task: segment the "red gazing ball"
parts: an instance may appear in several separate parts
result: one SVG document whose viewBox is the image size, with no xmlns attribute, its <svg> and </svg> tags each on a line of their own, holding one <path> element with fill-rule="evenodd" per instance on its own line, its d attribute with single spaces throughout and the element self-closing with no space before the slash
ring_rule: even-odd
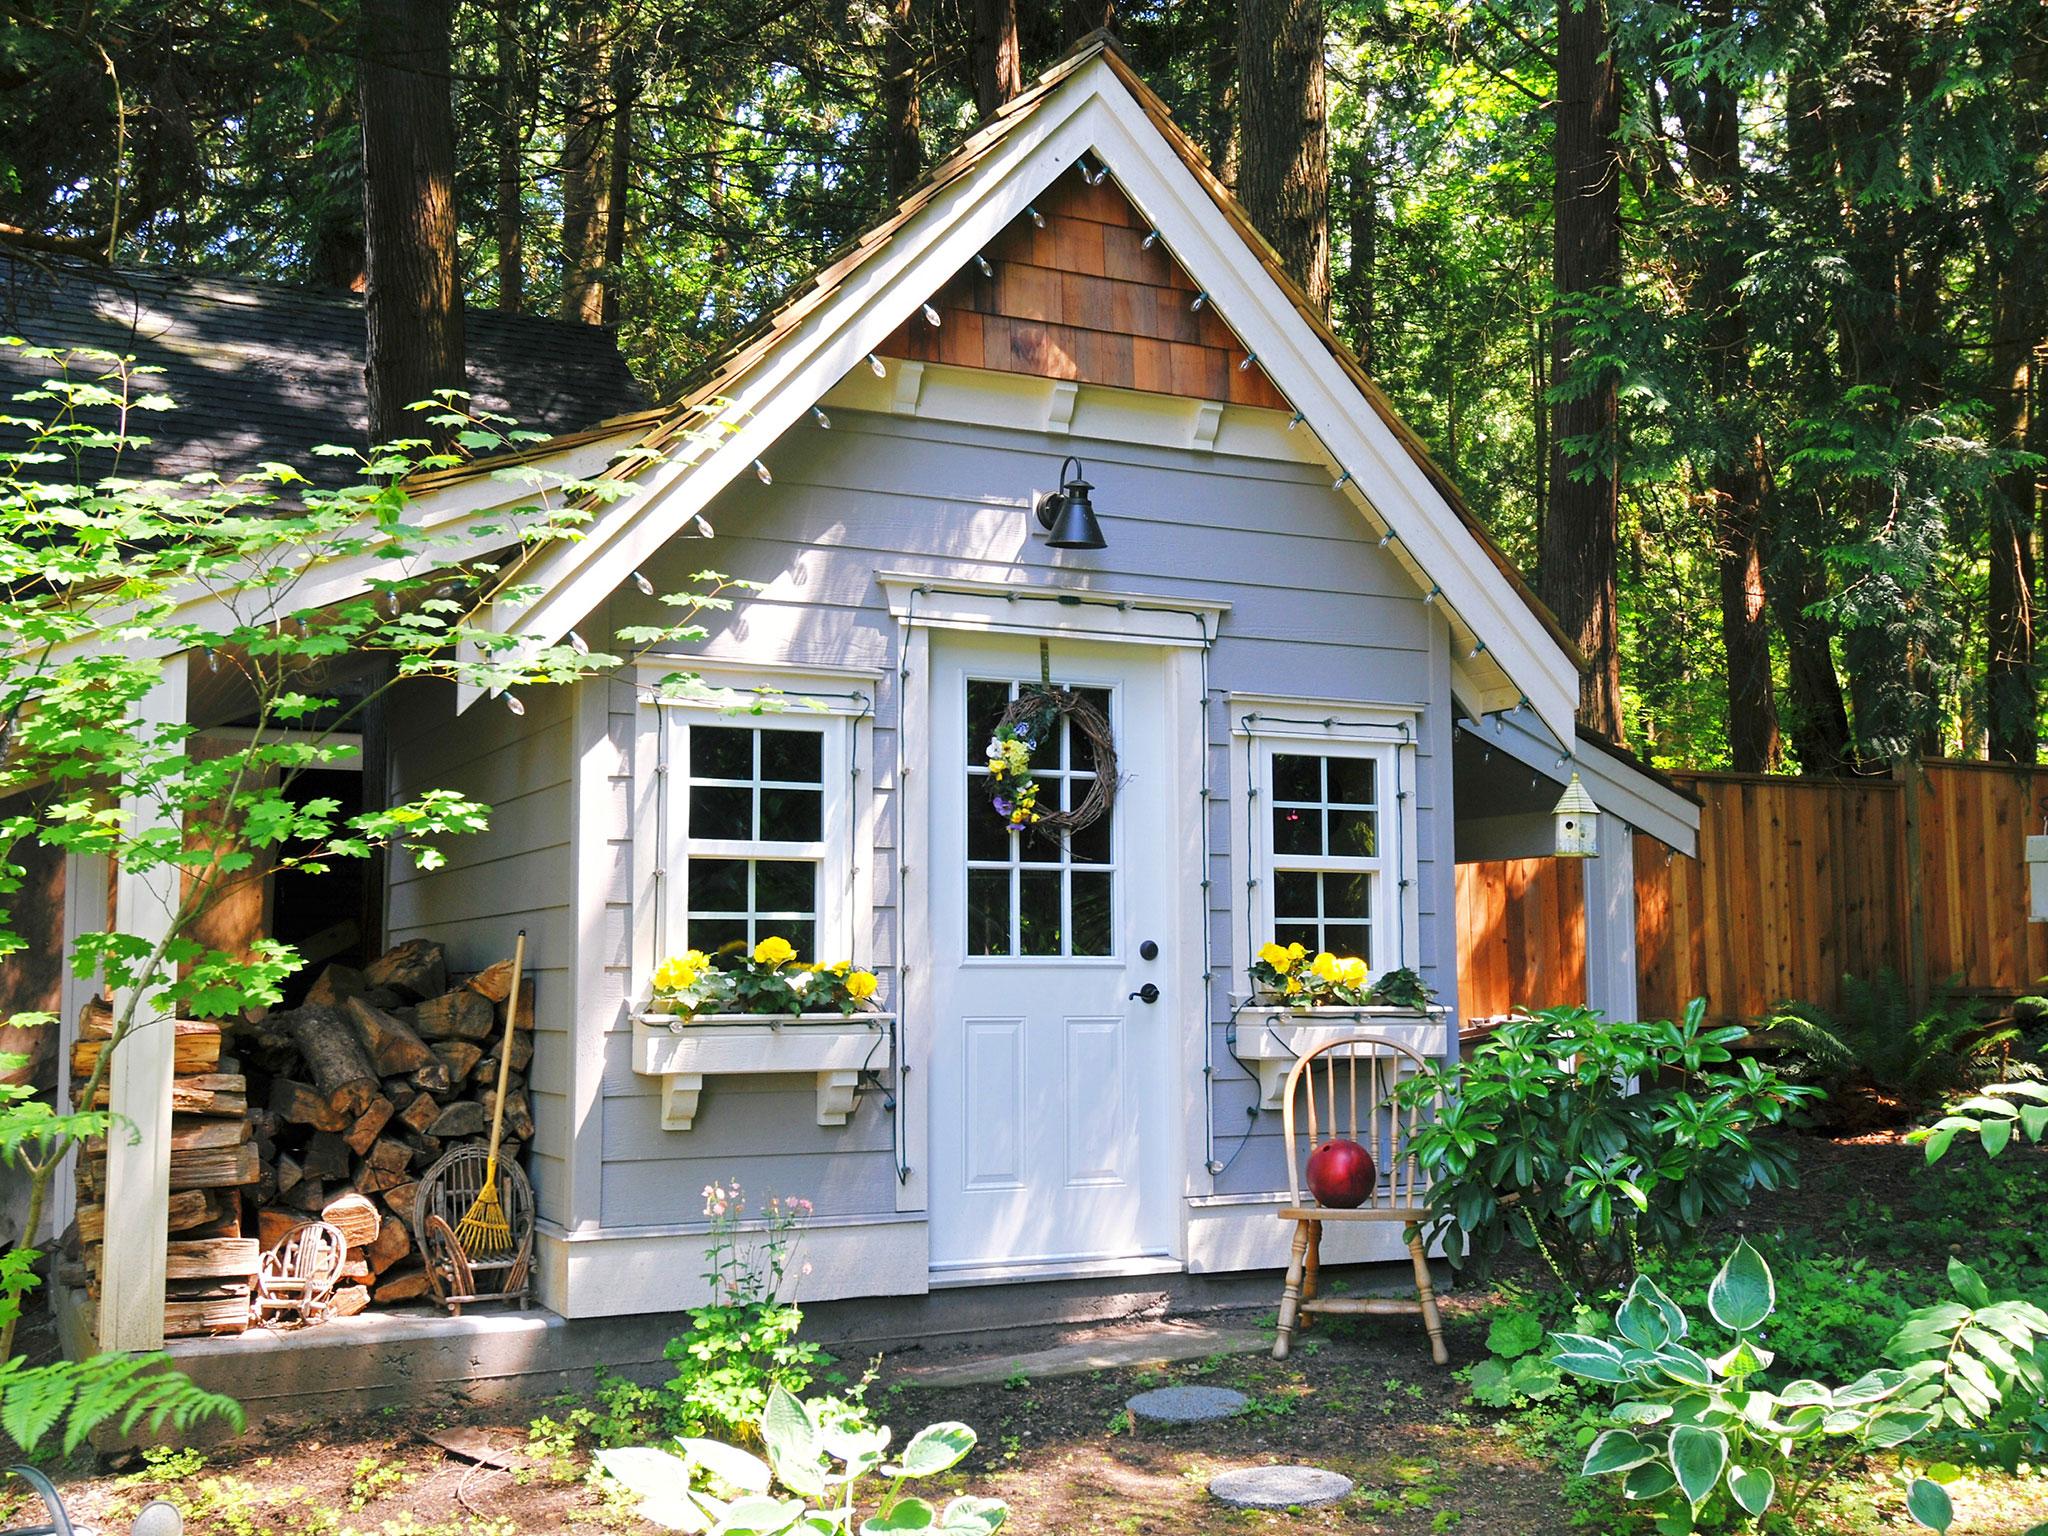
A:
<svg viewBox="0 0 2048 1536">
<path fill-rule="evenodd" d="M 1306 1164 L 1306 1178 L 1310 1191 L 1321 1205 L 1335 1209 L 1354 1209 L 1363 1204 L 1375 1187 L 1376 1169 L 1372 1155 L 1356 1141 L 1341 1138 L 1327 1141 L 1315 1149 Z"/>
</svg>

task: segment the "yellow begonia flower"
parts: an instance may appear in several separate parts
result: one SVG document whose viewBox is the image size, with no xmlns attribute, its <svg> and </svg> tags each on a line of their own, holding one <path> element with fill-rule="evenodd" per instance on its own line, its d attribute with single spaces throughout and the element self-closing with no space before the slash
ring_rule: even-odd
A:
<svg viewBox="0 0 2048 1536">
<path fill-rule="evenodd" d="M 1284 976 L 1292 967 L 1295 958 L 1288 950 L 1275 943 L 1270 942 L 1261 946 L 1258 955 L 1259 960 Z"/>
<path fill-rule="evenodd" d="M 1327 983 L 1335 983 L 1341 975 L 1337 958 L 1329 952 L 1319 952 L 1311 962 L 1310 969 L 1317 978 Z"/>
<path fill-rule="evenodd" d="M 753 960 L 759 964 L 778 966 L 795 959 L 794 947 L 785 939 L 772 935 L 758 942 L 752 953 Z"/>
<path fill-rule="evenodd" d="M 852 963 L 848 960 L 841 960 L 832 964 L 828 969 L 836 976 L 844 977 L 852 970 Z"/>
<path fill-rule="evenodd" d="M 1339 961 L 1339 979 L 1345 985 L 1352 987 L 1363 987 L 1366 983 L 1368 975 L 1368 965 L 1362 958 L 1352 957 Z"/>
<path fill-rule="evenodd" d="M 1300 976 L 1289 976 L 1286 982 L 1285 989 L 1288 994 L 1298 994 L 1303 990 L 1304 984 Z"/>
<path fill-rule="evenodd" d="M 656 992 L 667 994 L 685 989 L 696 983 L 703 966 L 703 956 L 692 950 L 687 956 L 665 959 L 654 971 L 653 985 Z"/>
<path fill-rule="evenodd" d="M 878 980 L 876 976 L 866 971 L 855 971 L 846 977 L 845 984 L 848 994 L 856 1000 L 865 1001 L 872 997 L 877 990 Z"/>
<path fill-rule="evenodd" d="M 1305 957 L 1307 952 L 1301 943 L 1297 942 L 1288 945 L 1288 953 L 1297 960 Z"/>
</svg>

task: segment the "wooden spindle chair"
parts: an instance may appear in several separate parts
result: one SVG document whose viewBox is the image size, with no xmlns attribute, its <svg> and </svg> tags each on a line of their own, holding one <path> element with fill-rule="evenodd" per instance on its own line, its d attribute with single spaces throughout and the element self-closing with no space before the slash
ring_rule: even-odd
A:
<svg viewBox="0 0 2048 1536">
<path fill-rule="evenodd" d="M 1283 1128 L 1288 1156 L 1289 1202 L 1279 1215 L 1296 1226 L 1280 1308 L 1274 1358 L 1286 1359 L 1296 1329 L 1314 1314 L 1421 1314 L 1435 1364 L 1446 1365 L 1449 1359 L 1421 1232 L 1426 1217 L 1427 1180 L 1409 1146 L 1415 1130 L 1434 1116 L 1437 1105 L 1396 1105 L 1391 1097 L 1398 1083 L 1426 1071 L 1426 1060 L 1408 1047 L 1385 1037 L 1363 1034 L 1335 1039 L 1304 1054 L 1291 1068 L 1284 1091 Z M 1416 1300 L 1393 1297 L 1318 1297 L 1321 1233 L 1326 1222 L 1400 1222 L 1415 1274 Z M 1307 1160 L 1322 1143 L 1341 1138 L 1359 1142 L 1374 1158 L 1376 1183 L 1364 1204 L 1352 1210 L 1321 1206 L 1303 1187 Z"/>
</svg>

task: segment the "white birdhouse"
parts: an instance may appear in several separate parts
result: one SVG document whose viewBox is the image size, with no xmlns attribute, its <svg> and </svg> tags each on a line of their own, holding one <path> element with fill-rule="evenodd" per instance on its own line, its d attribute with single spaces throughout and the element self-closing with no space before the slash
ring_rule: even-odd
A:
<svg viewBox="0 0 2048 1536">
<path fill-rule="evenodd" d="M 1578 775 L 1574 773 L 1553 811 L 1555 827 L 1555 855 L 1560 858 L 1589 858 L 1598 856 L 1598 834 L 1599 812 L 1595 802 L 1584 788 Z"/>
<path fill-rule="evenodd" d="M 2028 869 L 2030 896 L 2030 922 L 2048 922 L 2048 835 L 2028 835 L 2025 840 L 2025 857 Z"/>
</svg>

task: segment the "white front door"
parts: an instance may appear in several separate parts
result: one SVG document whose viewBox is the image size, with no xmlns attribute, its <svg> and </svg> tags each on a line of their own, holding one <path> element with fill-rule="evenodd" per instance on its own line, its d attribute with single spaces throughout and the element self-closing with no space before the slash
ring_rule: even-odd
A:
<svg viewBox="0 0 2048 1536">
<path fill-rule="evenodd" d="M 992 727 L 1019 690 L 1042 676 L 1037 639 L 938 632 L 933 641 L 930 768 L 932 997 L 930 1242 L 934 1277 L 970 1278 L 1171 1257 L 1175 1236 L 1178 989 L 1194 985 L 1176 953 L 1174 924 L 1183 822 L 1196 808 L 1177 802 L 1168 728 L 1166 657 L 1157 647 L 1052 640 L 1052 680 L 1093 700 L 1111 720 L 1119 786 L 1109 815 L 1067 836 L 1008 831 L 985 760 Z M 1086 795 L 1097 765 L 1083 736 L 1066 723 L 1033 754 L 1041 808 L 1066 808 Z"/>
</svg>

